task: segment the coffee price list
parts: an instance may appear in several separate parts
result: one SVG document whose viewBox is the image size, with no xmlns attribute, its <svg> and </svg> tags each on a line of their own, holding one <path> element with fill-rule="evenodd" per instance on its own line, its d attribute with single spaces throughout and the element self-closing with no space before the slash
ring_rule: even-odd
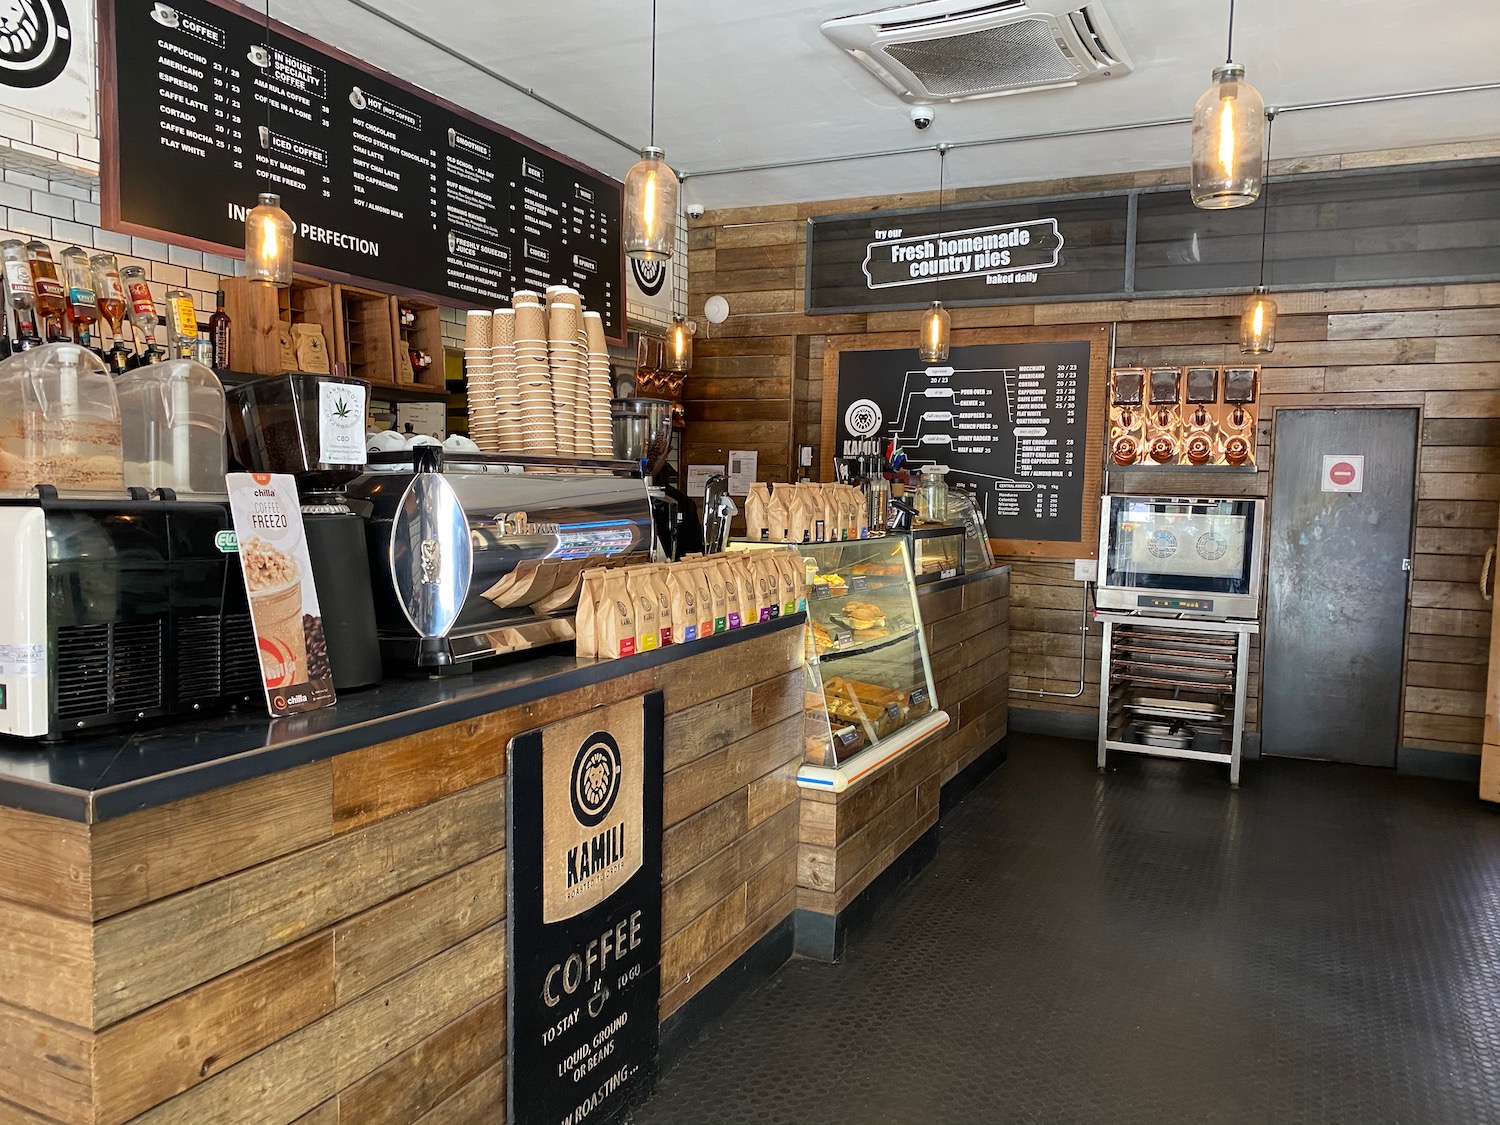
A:
<svg viewBox="0 0 1500 1125">
<path fill-rule="evenodd" d="M 955 347 L 942 364 L 923 364 L 914 350 L 848 351 L 840 353 L 836 456 L 844 459 L 883 453 L 891 442 L 905 451 L 907 468 L 946 465 L 948 487 L 971 494 L 993 539 L 1069 542 L 1080 538 L 1082 527 L 1090 343 L 1085 341 Z"/>
<path fill-rule="evenodd" d="M 622 339 L 624 328 L 623 256 L 618 227 L 621 185 L 361 65 L 331 48 L 281 33 L 212 0 L 106 0 L 101 9 L 112 35 L 104 50 L 114 73 L 114 105 L 106 104 L 105 223 L 134 231 L 192 238 L 236 252 L 243 244 L 243 216 L 261 191 L 277 192 L 297 226 L 297 262 L 466 305 L 507 305 L 512 291 L 565 283 L 581 291 L 586 308 L 600 312 L 610 339 Z"/>
</svg>

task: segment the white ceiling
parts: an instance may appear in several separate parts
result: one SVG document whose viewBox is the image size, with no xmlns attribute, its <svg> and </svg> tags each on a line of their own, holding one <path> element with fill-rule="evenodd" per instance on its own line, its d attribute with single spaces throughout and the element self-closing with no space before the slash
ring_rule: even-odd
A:
<svg viewBox="0 0 1500 1125">
<path fill-rule="evenodd" d="M 927 190 L 936 187 L 934 144 L 1185 117 L 1224 55 L 1227 3 L 1219 0 L 1102 0 L 1136 66 L 1130 75 L 1088 86 L 937 107 L 935 124 L 918 134 L 904 104 L 823 37 L 819 24 L 830 17 L 885 6 L 877 0 L 660 0 L 656 141 L 686 178 L 684 200 L 710 208 Z M 1500 6 L 1489 0 L 1237 0 L 1234 54 L 1271 107 L 1500 80 Z M 651 0 L 364 0 L 378 9 L 637 146 L 647 138 Z M 273 0 L 274 17 L 618 178 L 632 164 L 632 153 L 346 0 Z M 1277 158 L 1500 137 L 1500 90 L 1392 103 L 1287 114 L 1275 123 Z M 1187 127 L 1173 126 L 1124 133 L 958 149 L 948 159 L 948 182 L 955 187 L 1169 167 L 1187 162 Z M 928 145 L 922 153 L 810 167 L 698 177 L 694 173 L 747 164 Z"/>
</svg>

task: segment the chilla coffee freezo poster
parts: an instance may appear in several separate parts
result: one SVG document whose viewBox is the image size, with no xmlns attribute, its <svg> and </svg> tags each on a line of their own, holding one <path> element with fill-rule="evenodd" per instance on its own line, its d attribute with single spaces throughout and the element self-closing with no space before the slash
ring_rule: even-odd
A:
<svg viewBox="0 0 1500 1125">
<path fill-rule="evenodd" d="M 278 717 L 331 705 L 335 700 L 331 667 L 294 478 L 290 475 L 233 473 L 226 476 L 227 488 L 270 715 Z"/>
</svg>

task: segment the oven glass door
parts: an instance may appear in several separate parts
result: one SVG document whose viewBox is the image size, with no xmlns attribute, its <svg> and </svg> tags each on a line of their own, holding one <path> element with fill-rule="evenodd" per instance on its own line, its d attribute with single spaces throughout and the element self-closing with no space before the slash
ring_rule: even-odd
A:
<svg viewBox="0 0 1500 1125">
<path fill-rule="evenodd" d="M 1110 496 L 1109 540 L 1103 586 L 1138 590 L 1247 595 L 1253 593 L 1252 561 L 1256 526 L 1255 500 L 1188 500 Z"/>
</svg>

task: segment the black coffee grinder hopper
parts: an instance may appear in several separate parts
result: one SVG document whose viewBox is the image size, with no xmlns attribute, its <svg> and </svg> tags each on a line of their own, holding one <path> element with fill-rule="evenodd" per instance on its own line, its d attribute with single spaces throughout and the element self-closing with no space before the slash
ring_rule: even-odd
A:
<svg viewBox="0 0 1500 1125">
<path fill-rule="evenodd" d="M 383 675 L 375 616 L 364 520 L 350 509 L 345 498 L 345 486 L 363 472 L 363 465 L 334 465 L 315 460 L 321 447 L 319 428 L 320 383 L 360 383 L 352 379 L 306 374 L 255 377 L 226 387 L 226 409 L 231 448 L 235 460 L 251 472 L 288 473 L 296 478 L 307 546 L 327 641 L 327 657 L 336 691 L 346 691 L 379 683 Z M 315 676 L 322 669 L 309 668 Z"/>
</svg>

